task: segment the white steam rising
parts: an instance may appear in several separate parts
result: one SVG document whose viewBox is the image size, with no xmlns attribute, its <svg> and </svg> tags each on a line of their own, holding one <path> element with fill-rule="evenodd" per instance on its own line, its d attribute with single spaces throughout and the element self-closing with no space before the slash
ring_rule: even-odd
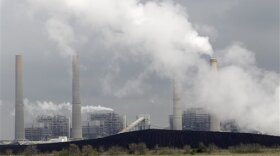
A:
<svg viewBox="0 0 280 156">
<path fill-rule="evenodd" d="M 256 67 L 255 57 L 253 53 L 242 46 L 241 44 L 235 43 L 224 50 L 217 53 L 218 56 L 218 60 L 221 60 L 220 67 L 218 73 L 212 73 L 200 66 L 200 71 L 192 78 L 193 84 L 189 89 L 191 93 L 189 95 L 186 101 L 195 105 L 199 105 L 207 108 L 212 112 L 219 114 L 220 118 L 224 120 L 231 119 L 235 119 L 243 129 L 252 129 L 267 133 L 280 135 L 279 93 L 279 74 L 274 72 L 264 70 Z"/>
<path fill-rule="evenodd" d="M 135 53 L 147 56 L 152 60 L 152 68 L 157 71 L 171 77 L 175 74 L 181 73 L 181 69 L 185 70 L 190 66 L 195 64 L 194 60 L 189 55 L 205 54 L 212 55 L 212 48 L 208 41 L 208 37 L 199 36 L 197 32 L 187 18 L 184 8 L 172 1 L 149 1 L 144 3 L 139 0 L 85 0 L 81 1 L 77 0 L 29 0 L 32 7 L 36 10 L 40 9 L 47 11 L 51 15 L 47 18 L 46 26 L 49 33 L 49 37 L 54 40 L 63 51 L 69 54 L 73 54 L 73 38 L 78 38 L 80 34 L 89 35 L 82 32 L 85 30 L 105 41 L 107 45 L 114 48 L 122 46 L 129 48 L 131 53 Z M 73 25 L 78 25 L 83 29 L 74 29 Z"/>
<path fill-rule="evenodd" d="M 56 42 L 61 51 L 67 54 L 74 54 L 76 45 L 85 42 L 90 42 L 86 39 L 89 35 L 93 35 L 105 43 L 107 47 L 113 49 L 125 56 L 130 57 L 141 56 L 148 59 L 147 71 L 155 71 L 163 77 L 171 79 L 175 77 L 180 84 L 184 101 L 186 107 L 195 106 L 204 106 L 210 111 L 219 115 L 220 119 L 235 119 L 244 128 L 250 128 L 255 129 L 272 134 L 280 134 L 279 121 L 279 73 L 264 70 L 257 67 L 253 53 L 240 44 L 236 43 L 223 50 L 218 51 L 216 55 L 218 59 L 219 69 L 218 73 L 210 72 L 209 63 L 203 55 L 212 55 L 212 48 L 208 38 L 200 36 L 189 21 L 185 9 L 173 1 L 152 1 L 126 0 L 29 0 L 31 8 L 35 15 L 38 12 L 48 12 L 45 16 L 46 26 L 50 39 Z M 122 97 L 135 90 L 141 92 L 137 89 L 145 80 L 139 79 L 119 91 L 116 96 Z M 127 50 L 123 51 L 117 49 L 124 46 Z M 107 85 L 105 89 L 110 91 L 110 86 Z"/>
<path fill-rule="evenodd" d="M 47 26 L 48 33 L 51 39 L 55 41 L 62 52 L 62 54 L 66 54 L 65 53 L 72 55 L 76 53 L 75 52 L 74 49 L 69 46 L 75 42 L 74 35 L 74 33 L 71 27 L 67 24 L 59 20 L 55 19 L 49 19 L 46 23 L 46 28 Z"/>
<path fill-rule="evenodd" d="M 25 108 L 25 115 L 27 123 L 32 122 L 37 116 L 44 115 L 52 115 L 50 116 L 57 115 L 63 115 L 68 117 L 72 117 L 71 116 L 72 105 L 68 102 L 69 103 L 57 103 L 59 104 L 49 101 L 50 102 L 45 101 L 41 101 L 31 102 L 27 99 L 24 100 Z M 99 106 L 101 105 L 95 106 L 86 105 L 81 107 L 83 118 L 86 118 L 87 114 L 91 113 L 110 112 L 114 111 L 113 109 L 105 107 Z"/>
<path fill-rule="evenodd" d="M 82 109 L 82 113 L 86 113 L 99 112 L 111 112 L 115 111 L 111 108 L 103 107 L 99 105 L 97 106 L 83 106 Z"/>
</svg>

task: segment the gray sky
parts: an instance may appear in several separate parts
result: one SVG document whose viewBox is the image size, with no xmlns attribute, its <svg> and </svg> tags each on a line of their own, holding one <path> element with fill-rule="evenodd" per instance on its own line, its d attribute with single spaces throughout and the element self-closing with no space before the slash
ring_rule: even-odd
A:
<svg viewBox="0 0 280 156">
<path fill-rule="evenodd" d="M 22 54 L 24 59 L 24 96 L 31 101 L 51 101 L 55 103 L 71 102 L 71 64 L 70 57 L 61 54 L 60 50 L 55 42 L 49 38 L 44 19 L 48 12 L 38 11 L 35 16 L 30 10 L 27 0 L 1 0 L 1 94 L 0 98 L 2 101 L 0 118 L 1 123 L 0 139 L 12 139 L 14 136 L 14 120 L 11 113 L 14 108 L 14 56 L 17 54 Z M 83 105 L 100 105 L 112 108 L 117 112 L 121 114 L 127 114 L 128 120 L 132 121 L 137 114 L 146 113 L 151 115 L 152 124 L 160 127 L 164 127 L 168 126 L 168 116 L 172 111 L 172 98 L 170 81 L 154 72 L 148 72 L 141 77 L 138 73 L 145 73 L 146 69 L 146 62 L 145 57 L 133 57 L 130 59 L 117 55 L 112 55 L 106 51 L 112 50 L 99 40 L 95 34 L 88 34 L 88 41 L 84 44 L 74 43 L 73 47 L 81 52 L 81 93 Z M 234 42 L 242 42 L 244 46 L 255 54 L 257 66 L 263 69 L 279 73 L 279 0 L 260 1 L 254 0 L 213 0 L 209 1 L 199 0 L 178 0 L 177 2 L 187 9 L 189 20 L 194 26 L 200 35 L 209 36 L 214 52 L 223 49 Z M 133 81 L 134 86 L 125 88 L 129 81 Z M 121 47 L 115 50 L 129 50 Z M 110 88 L 106 88 L 106 83 L 110 83 Z M 82 36 L 79 40 L 83 40 Z M 135 79 L 140 80 L 135 82 Z M 88 32 L 81 32 L 85 34 Z"/>
</svg>

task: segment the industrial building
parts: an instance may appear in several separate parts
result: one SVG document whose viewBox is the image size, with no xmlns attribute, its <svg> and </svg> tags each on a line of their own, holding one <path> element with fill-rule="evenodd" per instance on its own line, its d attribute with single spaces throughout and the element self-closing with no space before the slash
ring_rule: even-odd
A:
<svg viewBox="0 0 280 156">
<path fill-rule="evenodd" d="M 183 116 L 183 130 L 203 131 L 209 131 L 210 129 L 210 118 L 211 118 L 208 112 L 202 108 L 191 108 L 184 111 Z"/>
<path fill-rule="evenodd" d="M 126 128 L 126 117 L 118 114 L 112 111 L 98 111 L 87 114 L 87 120 L 83 121 L 82 132 L 83 139 L 89 139 L 100 138 L 124 132 L 140 130 L 150 129 L 150 115 L 144 114 L 137 115 L 136 120 L 130 124 Z M 25 127 L 25 135 L 27 140 L 34 141 L 47 141 L 61 137 L 69 136 L 69 135 L 72 130 L 70 127 L 70 121 L 68 117 L 59 115 L 52 116 L 42 115 L 43 116 L 38 116 L 35 122 L 29 126 Z"/>
<path fill-rule="evenodd" d="M 30 140 L 31 141 L 42 141 L 42 140 L 46 141 L 50 139 L 57 138 L 63 136 L 69 136 L 69 118 L 68 118 L 65 116 L 57 115 L 53 116 L 41 115 L 43 116 L 38 116 L 35 123 L 32 124 L 32 126 L 25 128 L 25 133 L 26 139 Z"/>
<path fill-rule="evenodd" d="M 206 109 L 199 107 L 197 108 L 189 108 L 184 111 L 182 117 L 182 128 L 183 130 L 202 131 L 211 131 L 211 125 L 213 120 L 217 121 L 214 117 L 214 120 L 213 117 Z M 169 125 L 171 126 L 170 129 L 174 129 L 172 128 L 173 122 L 173 115 L 170 115 L 169 118 Z M 220 127 L 220 122 L 219 125 L 218 127 Z M 218 126 L 214 126 L 216 127 Z M 213 125 L 212 126 L 213 128 Z"/>
<path fill-rule="evenodd" d="M 90 139 L 103 137 L 116 134 L 121 131 L 124 127 L 125 126 L 124 121 L 124 117 L 114 112 L 98 112 L 96 113 L 88 114 L 88 118 L 86 122 L 85 120 L 83 123 L 82 131 L 83 137 L 84 138 Z"/>
</svg>

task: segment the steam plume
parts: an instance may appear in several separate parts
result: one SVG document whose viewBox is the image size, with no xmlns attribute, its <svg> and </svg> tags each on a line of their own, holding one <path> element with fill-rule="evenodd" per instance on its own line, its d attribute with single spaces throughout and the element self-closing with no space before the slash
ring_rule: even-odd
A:
<svg viewBox="0 0 280 156">
<path fill-rule="evenodd" d="M 230 118 L 236 120 L 240 123 L 242 127 L 255 129 L 272 134 L 280 134 L 279 125 L 279 73 L 264 70 L 257 67 L 253 53 L 240 43 L 235 43 L 227 48 L 219 51 L 215 53 L 217 58 L 220 63 L 218 74 L 212 75 L 209 68 L 208 60 L 203 59 L 212 55 L 212 48 L 207 37 L 200 36 L 190 23 L 185 9 L 173 1 L 109 0 L 85 0 L 81 1 L 77 0 L 29 0 L 32 12 L 45 11 L 49 14 L 45 16 L 46 26 L 50 39 L 56 42 L 59 48 L 66 54 L 70 54 L 74 51 L 78 44 L 82 44 L 88 42 L 89 34 L 96 36 L 99 40 L 104 42 L 109 49 L 113 49 L 124 56 L 131 57 L 139 56 L 147 59 L 145 63 L 149 71 L 153 71 L 165 78 L 171 79 L 175 77 L 185 95 L 182 100 L 186 107 L 195 106 L 202 106 L 207 108 L 212 112 L 219 115 L 219 118 L 224 119 Z M 129 90 L 119 95 L 123 96 Z M 125 87 L 127 89 L 136 87 Z M 126 50 L 121 50 L 124 46 Z M 141 84 L 145 81 L 141 79 Z M 142 85 L 136 84 L 137 87 Z"/>
<path fill-rule="evenodd" d="M 60 103 L 55 103 L 51 101 L 41 101 L 31 102 L 27 99 L 24 100 L 25 108 L 25 114 L 27 122 L 28 123 L 32 122 L 37 116 L 42 115 L 63 115 L 69 117 L 71 116 L 72 105 L 68 102 Z M 81 107 L 83 118 L 85 119 L 87 114 L 90 113 L 107 112 L 114 111 L 113 109 L 105 107 L 99 105 L 97 106 L 87 105 Z"/>
</svg>

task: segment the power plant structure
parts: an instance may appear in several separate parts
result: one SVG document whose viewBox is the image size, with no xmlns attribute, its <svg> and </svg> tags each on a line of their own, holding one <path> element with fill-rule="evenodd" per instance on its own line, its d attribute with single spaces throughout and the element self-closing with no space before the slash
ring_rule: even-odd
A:
<svg viewBox="0 0 280 156">
<path fill-rule="evenodd" d="M 86 121 L 83 121 L 83 128 L 82 126 L 83 132 L 83 138 L 90 139 L 99 138 L 108 136 L 116 134 L 122 130 L 124 127 L 125 129 L 124 121 L 124 117 L 112 111 L 108 112 L 96 112 L 88 114 L 87 113 L 88 119 L 87 117 Z"/>
<path fill-rule="evenodd" d="M 191 118 L 184 118 L 186 117 L 186 113 L 188 114 L 190 113 L 184 112 L 184 116 L 183 117 L 182 111 L 179 93 L 178 92 L 178 87 L 175 80 L 173 80 L 173 114 L 169 116 L 171 117 L 169 118 L 173 120 L 169 120 L 170 125 L 170 129 L 174 130 L 191 129 L 196 129 L 206 131 L 221 131 L 220 124 L 220 120 L 217 116 L 217 115 L 213 113 L 209 114 L 207 112 L 203 113 L 198 113 L 202 111 L 195 110 L 191 110 L 196 112 L 191 116 L 193 117 L 189 116 Z M 218 67 L 217 60 L 216 58 L 211 58 L 210 61 L 210 67 L 212 72 L 216 72 L 218 71 Z M 194 125 L 195 124 L 200 124 L 199 121 L 192 121 L 193 119 L 196 120 L 196 119 L 201 118 L 202 119 L 199 114 L 200 114 L 205 117 L 203 117 L 203 123 L 206 124 L 206 127 L 202 128 L 197 125 L 196 128 L 194 126 L 193 128 L 188 125 L 186 125 L 187 123 L 191 124 L 190 126 Z M 184 126 L 186 128 L 183 128 L 183 124 Z M 207 127 L 210 126 L 210 128 Z M 210 122 L 209 120 L 210 117 Z"/>
<path fill-rule="evenodd" d="M 72 95 L 72 129 L 71 138 L 75 140 L 83 139 L 82 138 L 82 124 L 81 107 L 80 92 L 79 72 L 80 68 L 79 55 L 77 52 L 77 54 L 72 56 Z"/>
<path fill-rule="evenodd" d="M 123 129 L 118 133 L 123 133 L 131 131 L 135 131 L 140 130 L 150 129 L 151 125 L 150 120 L 150 115 L 146 114 L 140 114 L 136 116 L 136 120 L 134 121 L 126 127 L 123 128 L 125 129 Z"/>
<path fill-rule="evenodd" d="M 210 116 L 208 112 L 203 108 L 199 108 L 200 107 L 196 108 L 190 108 L 184 111 L 183 116 L 183 130 L 201 131 L 209 131 L 210 127 Z"/>
<path fill-rule="evenodd" d="M 34 124 L 33 122 L 31 126 L 26 126 L 25 131 L 25 135 L 27 140 L 34 141 L 47 141 L 51 139 L 62 137 L 66 137 L 69 136 L 70 129 L 69 125 L 69 121 L 70 122 L 68 117 L 61 115 L 39 115 L 41 116 L 37 116 L 36 122 Z"/>
<path fill-rule="evenodd" d="M 15 139 L 16 141 L 20 141 L 25 140 L 24 123 L 24 112 L 23 93 L 23 60 L 21 55 L 16 55 L 15 62 Z"/>
<path fill-rule="evenodd" d="M 92 114 L 90 121 L 85 126 L 82 122 L 82 117 L 80 93 L 80 61 L 79 54 L 77 54 L 72 56 L 72 122 L 65 120 L 60 123 L 66 123 L 63 128 L 57 127 L 58 130 L 63 129 L 64 136 L 68 136 L 73 140 L 79 140 L 84 138 L 91 138 L 102 137 L 114 134 L 127 132 L 133 130 L 150 129 L 150 116 L 144 114 L 137 116 L 136 120 L 127 126 L 126 123 L 126 119 L 114 113 L 110 113 L 101 115 L 96 114 Z M 208 113 L 198 109 L 191 109 L 188 111 L 182 112 L 182 106 L 179 91 L 178 81 L 174 78 L 172 83 L 173 87 L 173 113 L 170 117 L 170 128 L 174 130 L 180 130 L 187 129 L 185 130 L 221 131 L 220 120 L 215 113 Z M 16 55 L 15 74 L 16 75 L 15 82 L 15 141 L 21 141 L 25 140 L 25 134 L 29 136 L 39 132 L 42 137 L 47 132 L 36 127 L 32 127 L 24 128 L 24 114 L 23 91 L 23 61 L 21 55 Z M 216 58 L 211 58 L 210 63 L 211 71 L 215 73 L 218 71 L 218 67 Z M 101 132 L 92 132 L 92 127 L 97 130 Z M 31 140 L 38 140 L 38 138 L 34 139 L 30 139 L 31 137 L 27 138 Z M 95 125 L 99 122 L 99 127 Z M 72 128 L 70 127 L 70 123 L 72 123 Z M 52 136 L 59 136 L 55 134 Z M 193 110 L 196 113 L 192 113 Z"/>
<path fill-rule="evenodd" d="M 216 114 L 212 113 L 210 116 L 210 131 L 218 131 L 222 130 L 220 128 L 220 120 L 217 116 Z M 218 71 L 218 67 L 217 60 L 216 58 L 212 58 L 211 57 L 210 62 L 211 71 L 216 73 Z"/>
<path fill-rule="evenodd" d="M 173 112 L 172 119 L 173 117 L 172 125 L 172 129 L 175 130 L 182 130 L 182 111 L 180 99 L 177 87 L 177 84 L 174 78 L 173 83 Z"/>
</svg>

